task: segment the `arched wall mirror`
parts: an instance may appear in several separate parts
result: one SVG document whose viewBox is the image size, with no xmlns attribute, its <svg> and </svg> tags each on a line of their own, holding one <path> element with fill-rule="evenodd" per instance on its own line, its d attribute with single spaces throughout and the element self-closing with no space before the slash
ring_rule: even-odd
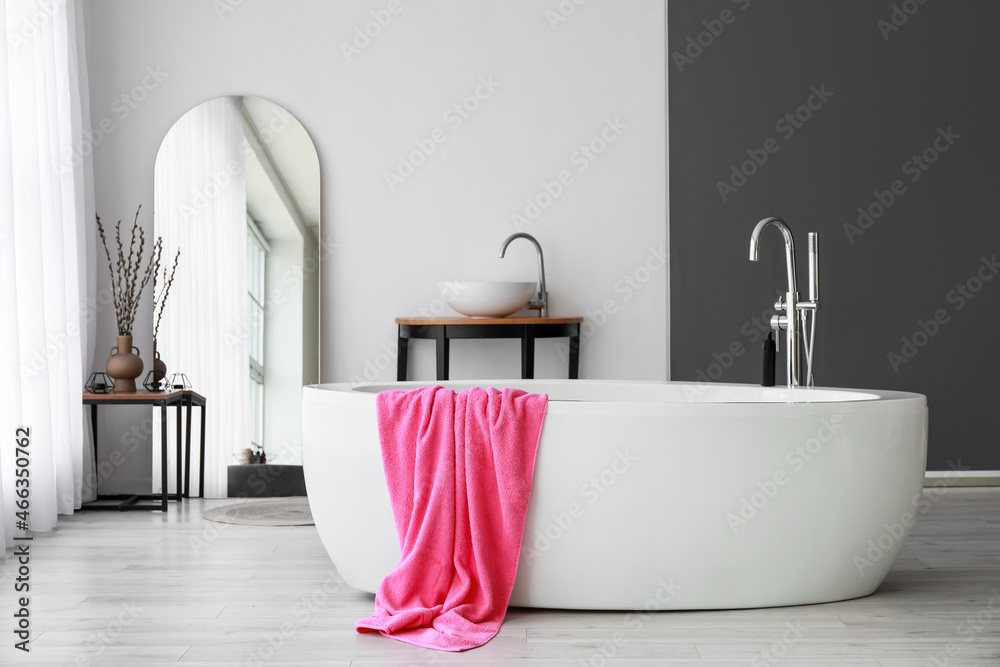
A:
<svg viewBox="0 0 1000 667">
<path fill-rule="evenodd" d="M 205 494 L 210 497 L 226 497 L 227 466 L 240 463 L 246 449 L 265 453 L 268 463 L 301 464 L 300 395 L 302 385 L 319 381 L 319 162 L 315 147 L 302 125 L 282 107 L 258 97 L 229 97 L 214 98 L 190 110 L 171 128 L 160 147 L 154 169 L 154 235 L 163 237 L 162 267 L 155 286 L 154 333 L 156 353 L 166 366 L 166 378 L 182 372 L 196 391 L 206 397 Z"/>
</svg>

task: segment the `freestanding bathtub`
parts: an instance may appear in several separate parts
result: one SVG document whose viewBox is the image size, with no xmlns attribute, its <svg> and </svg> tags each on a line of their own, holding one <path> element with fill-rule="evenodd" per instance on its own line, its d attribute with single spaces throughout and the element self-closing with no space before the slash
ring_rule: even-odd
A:
<svg viewBox="0 0 1000 667">
<path fill-rule="evenodd" d="M 602 381 L 508 380 L 438 383 L 457 390 L 471 386 L 513 386 L 549 396 L 511 606 L 581 609 L 726 609 L 818 603 L 859 597 L 875 592 L 896 559 L 916 515 L 926 462 L 927 406 L 923 395 L 889 391 L 766 388 L 742 385 Z M 384 384 L 333 384 L 306 386 L 303 391 L 303 458 L 309 499 L 318 532 L 334 564 L 349 585 L 372 593 L 397 562 L 400 552 L 382 466 L 374 403 L 378 391 L 426 386 L 426 381 Z"/>
</svg>

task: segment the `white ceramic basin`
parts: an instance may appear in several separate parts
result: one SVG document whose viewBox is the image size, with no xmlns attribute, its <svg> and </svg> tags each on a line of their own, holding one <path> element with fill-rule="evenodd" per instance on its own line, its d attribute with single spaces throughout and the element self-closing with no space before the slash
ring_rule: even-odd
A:
<svg viewBox="0 0 1000 667">
<path fill-rule="evenodd" d="M 536 289 L 536 282 L 465 282 L 442 282 L 438 284 L 443 298 L 448 305 L 460 314 L 472 317 L 504 317 L 520 310 L 528 303 Z"/>
</svg>

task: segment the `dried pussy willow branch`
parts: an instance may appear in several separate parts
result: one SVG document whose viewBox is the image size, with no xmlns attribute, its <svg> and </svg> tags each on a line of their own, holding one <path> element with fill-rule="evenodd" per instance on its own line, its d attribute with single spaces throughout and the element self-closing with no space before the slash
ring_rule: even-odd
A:
<svg viewBox="0 0 1000 667">
<path fill-rule="evenodd" d="M 163 268 L 164 286 L 159 295 L 156 294 L 154 276 L 154 310 L 156 310 L 156 314 L 153 333 L 153 338 L 156 342 L 158 335 L 158 331 L 166 301 L 169 295 L 170 288 L 173 282 L 179 260 L 180 250 L 178 248 L 169 277 L 167 275 L 167 269 L 165 265 Z"/>
<path fill-rule="evenodd" d="M 103 226 L 97 214 L 96 218 L 99 234 L 108 262 L 118 335 L 131 335 L 138 306 L 142 292 L 151 275 L 158 273 L 162 240 L 157 238 L 144 271 L 141 267 L 145 241 L 144 230 L 136 224 L 141 206 L 137 210 L 129 238 L 127 260 L 121 237 L 120 219 L 115 227 L 115 239 L 117 248 L 117 262 L 113 262 Z M 140 283 L 139 273 L 144 274 Z"/>
</svg>

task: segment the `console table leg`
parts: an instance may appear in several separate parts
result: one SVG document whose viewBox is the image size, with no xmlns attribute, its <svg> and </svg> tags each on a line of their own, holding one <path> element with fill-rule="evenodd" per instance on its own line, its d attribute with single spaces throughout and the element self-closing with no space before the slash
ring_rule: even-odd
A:
<svg viewBox="0 0 1000 667">
<path fill-rule="evenodd" d="M 534 373 L 534 362 L 535 340 L 534 327 L 526 325 L 523 329 L 522 340 L 521 361 L 522 379 L 533 379 Z"/>
<path fill-rule="evenodd" d="M 579 362 L 580 340 L 579 333 L 569 338 L 569 379 L 575 380 L 579 378 Z M 576 330 L 579 332 L 579 326 Z"/>
<path fill-rule="evenodd" d="M 167 423 L 166 404 L 160 403 L 161 447 L 161 482 L 162 486 L 161 507 L 163 512 L 167 512 L 168 472 L 167 439 Z"/>
<path fill-rule="evenodd" d="M 98 479 L 97 475 L 98 453 L 98 432 L 97 409 L 97 404 L 91 404 L 91 408 L 90 412 L 91 416 L 92 435 L 93 439 L 95 485 L 94 490 L 95 494 L 97 493 Z"/>
<path fill-rule="evenodd" d="M 183 497 L 190 498 L 190 482 L 191 464 L 190 460 L 191 454 L 191 429 L 192 407 L 193 402 L 189 396 L 185 402 L 186 414 L 185 437 L 185 452 L 184 459 L 185 463 L 184 474 L 184 488 Z"/>
<path fill-rule="evenodd" d="M 405 381 L 407 376 L 408 346 L 409 339 L 399 336 L 398 339 L 397 366 L 397 381 Z"/>
<path fill-rule="evenodd" d="M 199 498 L 204 498 L 204 484 L 205 458 L 206 446 L 205 442 L 206 432 L 206 404 L 204 403 L 200 406 L 201 410 L 200 437 L 199 476 Z"/>
<path fill-rule="evenodd" d="M 448 381 L 450 364 L 449 363 L 449 341 L 446 334 L 446 326 L 439 326 L 436 335 L 436 353 L 437 381 Z"/>
<path fill-rule="evenodd" d="M 176 415 L 175 460 L 175 500 L 180 502 L 182 498 L 182 410 L 183 402 L 175 405 Z"/>
</svg>

